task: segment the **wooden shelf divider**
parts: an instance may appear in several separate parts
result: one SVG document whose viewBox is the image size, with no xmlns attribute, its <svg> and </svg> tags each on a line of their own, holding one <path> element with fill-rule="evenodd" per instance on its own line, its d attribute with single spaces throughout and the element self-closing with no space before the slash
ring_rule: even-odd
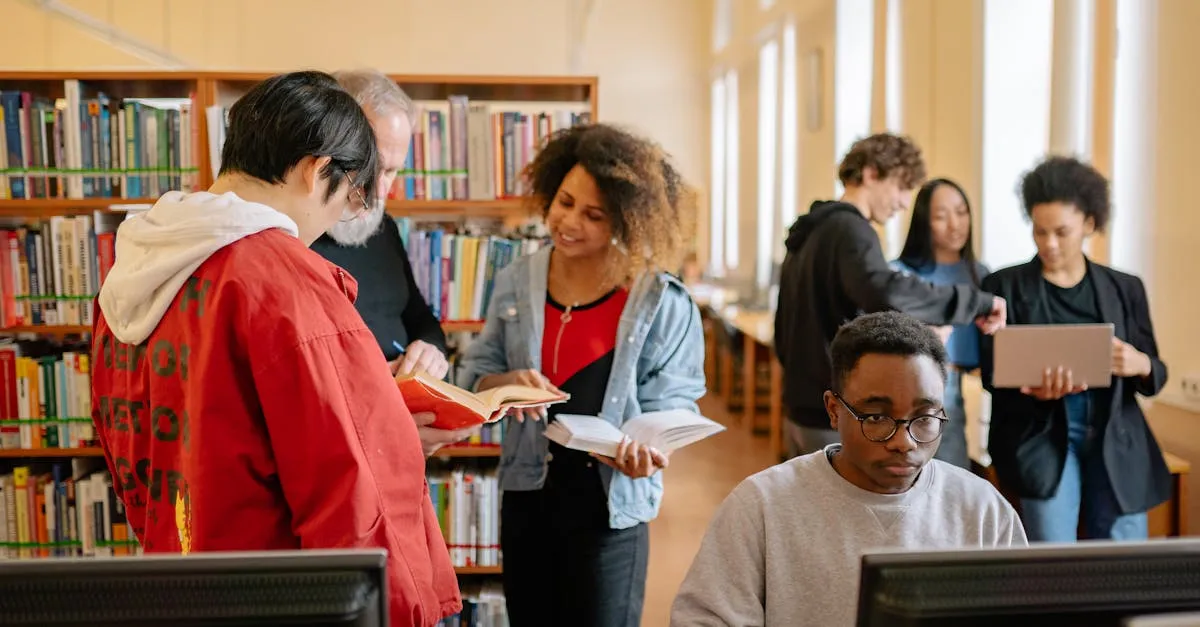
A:
<svg viewBox="0 0 1200 627">
<path fill-rule="evenodd" d="M 19 459 L 80 458 L 91 457 L 103 457 L 103 449 L 96 447 L 87 447 L 85 448 L 48 448 L 26 449 L 0 449 L 0 458 Z"/>
</svg>

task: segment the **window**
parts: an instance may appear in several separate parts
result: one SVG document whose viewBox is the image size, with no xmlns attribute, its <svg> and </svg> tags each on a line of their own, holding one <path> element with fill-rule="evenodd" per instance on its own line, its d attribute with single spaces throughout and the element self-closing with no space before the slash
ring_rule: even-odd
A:
<svg viewBox="0 0 1200 627">
<path fill-rule="evenodd" d="M 1109 227 L 1112 266 L 1139 274 L 1149 284 L 1153 275 L 1152 250 L 1155 202 L 1147 202 L 1155 177 L 1155 137 L 1158 121 L 1154 118 L 1157 68 L 1154 6 L 1141 0 L 1116 0 L 1117 41 L 1113 138 L 1112 189 L 1113 210 Z"/>
<path fill-rule="evenodd" d="M 784 236 L 797 215 L 798 135 L 797 118 L 799 114 L 799 107 L 797 99 L 797 72 L 796 32 L 794 24 L 788 23 L 783 30 L 782 39 L 782 81 L 780 133 L 780 230 L 774 246 L 777 260 L 781 262 L 785 251 L 783 244 Z"/>
<path fill-rule="evenodd" d="M 725 249 L 726 269 L 733 270 L 737 268 L 739 260 L 739 206 L 738 197 L 740 189 L 739 180 L 739 136 L 738 77 L 736 71 L 731 70 L 726 73 L 724 81 L 726 101 L 724 125 L 725 137 L 725 157 L 724 182 L 725 199 L 724 208 L 726 245 Z"/>
<path fill-rule="evenodd" d="M 761 46 L 759 54 L 758 106 L 757 219 L 757 249 L 755 253 L 755 274 L 758 286 L 764 288 L 769 285 L 776 232 L 776 183 L 778 119 L 779 43 L 773 39 Z"/>
<path fill-rule="evenodd" d="M 717 0 L 714 2 L 713 33 L 713 50 L 718 52 L 725 48 L 728 44 L 731 38 L 733 29 L 733 0 Z"/>
<path fill-rule="evenodd" d="M 982 197 L 976 206 L 981 207 L 982 258 L 992 269 L 1027 261 L 1036 251 L 1025 216 L 1015 189 L 1021 176 L 1045 156 L 1049 143 L 1049 118 L 1051 51 L 1054 3 L 1037 0 L 986 0 L 984 7 Z"/>
<path fill-rule="evenodd" d="M 840 163 L 841 159 L 855 141 L 869 134 L 870 123 L 874 44 L 874 0 L 837 0 L 836 10 L 834 88 L 835 108 L 834 123 L 835 163 Z M 843 190 L 840 181 L 835 181 L 835 196 L 840 196 Z"/>
<path fill-rule="evenodd" d="M 902 45 L 901 0 L 889 0 L 887 7 L 885 66 L 885 121 L 888 132 L 898 133 L 902 131 L 903 125 L 902 98 Z M 882 243 L 889 258 L 899 256 L 910 220 L 903 217 L 895 217 L 885 224 L 886 241 Z"/>
<path fill-rule="evenodd" d="M 711 89 L 711 184 L 709 229 L 710 249 L 710 272 L 717 275 L 723 274 L 725 265 L 724 256 L 724 239 L 725 173 L 725 135 L 726 101 L 724 77 L 719 77 L 713 81 Z"/>
</svg>

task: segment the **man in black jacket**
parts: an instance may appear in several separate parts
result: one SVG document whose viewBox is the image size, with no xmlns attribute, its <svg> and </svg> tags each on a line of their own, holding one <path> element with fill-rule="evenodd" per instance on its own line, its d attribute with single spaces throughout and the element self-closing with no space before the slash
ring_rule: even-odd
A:
<svg viewBox="0 0 1200 627">
<path fill-rule="evenodd" d="M 415 105 L 397 84 L 385 75 L 373 70 L 335 72 L 338 83 L 360 103 L 372 125 L 380 154 L 381 174 L 377 187 L 379 196 L 366 214 L 346 216 L 311 246 L 314 251 L 347 271 L 358 282 L 359 292 L 355 305 L 391 365 L 393 374 L 407 373 L 419 367 L 434 377 L 444 377 L 448 370 L 445 333 L 415 284 L 413 270 L 396 224 L 385 212 L 385 200 L 398 171 L 404 167 L 416 114 Z M 429 455 L 442 446 L 465 438 L 471 431 L 443 431 L 425 427 L 433 420 L 432 414 L 417 414 L 418 429 L 425 453 Z"/>
<path fill-rule="evenodd" d="M 839 440 L 824 406 L 823 395 L 830 385 L 830 343 L 841 325 L 861 314 L 896 309 L 932 325 L 964 324 L 974 320 L 984 333 L 992 333 L 1005 324 L 1006 308 L 1004 300 L 969 285 L 939 286 L 890 269 L 871 221 L 882 224 L 897 213 L 906 209 L 913 190 L 925 179 L 925 166 L 919 149 L 907 138 L 881 133 L 856 142 L 839 165 L 839 178 L 846 189 L 840 201 L 818 201 L 791 226 L 786 242 L 786 254 L 781 270 L 774 345 L 784 371 L 784 403 L 788 410 L 787 436 L 790 457 L 812 452 Z"/>
</svg>

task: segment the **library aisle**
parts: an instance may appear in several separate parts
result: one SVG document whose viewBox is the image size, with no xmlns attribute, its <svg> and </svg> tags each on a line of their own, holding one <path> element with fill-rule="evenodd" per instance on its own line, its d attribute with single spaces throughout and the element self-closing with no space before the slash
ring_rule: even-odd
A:
<svg viewBox="0 0 1200 627">
<path fill-rule="evenodd" d="M 665 495 L 660 515 L 651 525 L 650 553 L 645 605 L 642 620 L 643 627 L 660 627 L 669 624 L 670 606 L 699 546 L 713 512 L 738 483 L 750 475 L 771 465 L 768 441 L 763 437 L 755 438 L 732 422 L 732 416 L 718 396 L 711 393 L 699 402 L 702 414 L 726 426 L 727 430 L 718 435 L 690 446 L 673 455 L 664 477 Z"/>
</svg>

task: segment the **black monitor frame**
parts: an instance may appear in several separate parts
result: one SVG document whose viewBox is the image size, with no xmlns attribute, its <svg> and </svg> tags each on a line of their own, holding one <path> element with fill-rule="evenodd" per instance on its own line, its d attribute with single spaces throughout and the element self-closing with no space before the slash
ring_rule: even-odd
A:
<svg viewBox="0 0 1200 627">
<path fill-rule="evenodd" d="M 7 625 L 169 625 L 173 627 L 234 624 L 255 625 L 295 624 L 318 625 L 388 625 L 386 551 L 366 549 L 195 553 L 187 556 L 175 554 L 151 554 L 135 557 L 54 558 L 0 561 L 0 623 Z"/>
<path fill-rule="evenodd" d="M 1086 625 L 1090 627 L 1119 624 L 1127 617 L 1165 612 L 1200 611 L 1200 539 L 1173 538 L 1137 542 L 1087 541 L 1074 544 L 1045 544 L 1018 548 L 947 551 L 883 551 L 863 556 L 858 599 L 858 627 L 1017 624 L 1021 627 Z"/>
</svg>

